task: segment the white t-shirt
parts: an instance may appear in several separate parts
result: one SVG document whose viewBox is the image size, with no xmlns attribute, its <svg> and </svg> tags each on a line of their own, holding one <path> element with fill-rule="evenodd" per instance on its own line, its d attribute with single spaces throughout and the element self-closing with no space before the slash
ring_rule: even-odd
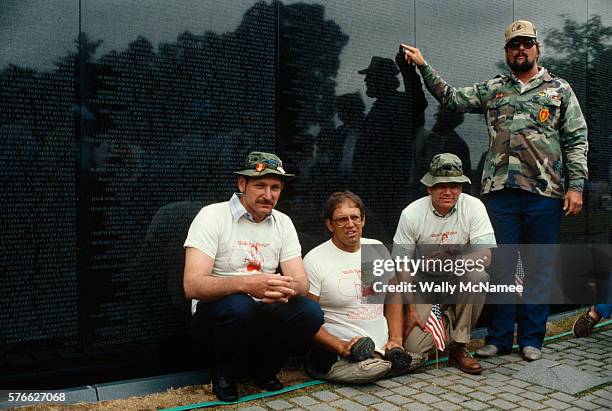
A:
<svg viewBox="0 0 612 411">
<path fill-rule="evenodd" d="M 383 314 L 384 304 L 366 304 L 361 302 L 362 295 L 361 278 L 361 250 L 352 253 L 341 250 L 330 239 L 309 252 L 304 259 L 305 269 L 308 275 L 310 284 L 310 293 L 319 297 L 319 303 L 324 313 L 325 322 L 323 326 L 330 334 L 347 341 L 357 336 L 368 336 L 373 340 L 377 351 L 384 352 L 383 348 L 388 340 L 388 328 L 386 319 Z M 361 238 L 361 244 L 383 244 L 376 240 Z"/>
<path fill-rule="evenodd" d="M 289 217 L 274 209 L 272 214 L 259 223 L 252 222 L 244 214 L 235 219 L 231 212 L 229 202 L 223 202 L 210 205 L 201 209 L 191 224 L 184 247 L 193 247 L 203 252 L 215 260 L 211 275 L 217 277 L 225 277 L 247 275 L 253 272 L 275 273 L 280 263 L 301 256 L 301 249 L 296 231 Z M 192 312 L 194 314 L 198 300 L 192 300 Z"/>
<path fill-rule="evenodd" d="M 410 251 L 414 251 L 414 245 L 421 244 L 457 244 L 461 245 L 470 244 L 488 245 L 495 248 L 496 241 L 493 228 L 484 205 L 480 200 L 465 193 L 461 193 L 453 211 L 443 217 L 436 214 L 430 196 L 423 197 L 411 203 L 402 211 L 396 232 L 393 241 L 395 245 Z"/>
</svg>

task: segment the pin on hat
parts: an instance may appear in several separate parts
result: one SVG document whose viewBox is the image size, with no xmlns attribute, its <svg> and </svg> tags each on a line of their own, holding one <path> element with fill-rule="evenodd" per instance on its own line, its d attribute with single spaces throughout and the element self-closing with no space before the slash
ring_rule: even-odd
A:
<svg viewBox="0 0 612 411">
<path fill-rule="evenodd" d="M 451 153 L 442 153 L 434 156 L 430 164 L 429 172 L 420 180 L 425 186 L 430 187 L 440 183 L 471 183 L 470 179 L 463 174 L 462 163 L 458 156 Z"/>
<path fill-rule="evenodd" d="M 525 20 L 517 20 L 507 27 L 505 31 L 505 45 L 511 40 L 516 37 L 522 37 L 537 38 L 537 31 L 533 23 Z"/>
<path fill-rule="evenodd" d="M 242 169 L 243 170 L 235 171 L 234 174 L 250 177 L 262 177 L 268 175 L 275 175 L 287 180 L 294 178 L 296 175 L 287 173 L 283 168 L 282 162 L 279 157 L 272 153 L 260 152 L 255 151 L 248 154 Z"/>
</svg>

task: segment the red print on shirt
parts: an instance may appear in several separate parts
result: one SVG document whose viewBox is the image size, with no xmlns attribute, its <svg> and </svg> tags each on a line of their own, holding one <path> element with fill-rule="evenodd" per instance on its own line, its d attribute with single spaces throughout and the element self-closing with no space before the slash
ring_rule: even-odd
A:
<svg viewBox="0 0 612 411">
<path fill-rule="evenodd" d="M 262 271 L 263 260 L 259 257 L 259 248 L 257 244 L 250 244 L 250 257 L 245 258 L 246 268 L 247 272 L 256 271 Z"/>
</svg>

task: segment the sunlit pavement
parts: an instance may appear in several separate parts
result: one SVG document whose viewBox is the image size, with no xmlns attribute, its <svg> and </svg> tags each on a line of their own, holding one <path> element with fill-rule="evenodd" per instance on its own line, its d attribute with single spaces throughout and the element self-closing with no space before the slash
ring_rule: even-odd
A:
<svg viewBox="0 0 612 411">
<path fill-rule="evenodd" d="M 468 375 L 453 367 L 429 367 L 419 372 L 363 386 L 346 386 L 326 384 L 314 387 L 314 391 L 288 393 L 251 403 L 240 404 L 239 410 L 277 410 L 306 409 L 311 411 L 340 409 L 347 410 L 396 410 L 400 409 L 419 410 L 452 410 L 456 409 L 483 410 L 493 409 L 516 410 L 548 410 L 571 409 L 604 410 L 612 409 L 612 330 L 594 332 L 590 337 L 580 339 L 574 338 L 548 343 L 543 350 L 543 360 L 530 363 L 523 361 L 518 352 L 510 355 L 481 360 L 483 375 Z M 576 393 L 567 393 L 590 385 L 595 386 Z"/>
</svg>

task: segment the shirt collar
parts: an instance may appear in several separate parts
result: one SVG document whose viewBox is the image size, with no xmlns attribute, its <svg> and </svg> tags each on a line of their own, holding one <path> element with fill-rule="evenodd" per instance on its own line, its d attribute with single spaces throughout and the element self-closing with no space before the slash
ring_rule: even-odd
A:
<svg viewBox="0 0 612 411">
<path fill-rule="evenodd" d="M 232 216 L 234 222 L 238 221 L 243 216 L 251 222 L 256 223 L 251 215 L 246 209 L 240 200 L 242 193 L 234 193 L 229 201 L 229 205 Z M 272 216 L 272 212 L 268 215 L 261 221 L 265 221 Z"/>
<path fill-rule="evenodd" d="M 533 81 L 540 78 L 544 75 L 545 71 L 545 69 L 544 68 L 540 66 L 536 75 L 535 75 L 528 80 L 527 83 L 524 83 L 514 75 L 514 74 L 511 70 L 511 76 L 514 81 L 522 85 L 524 85 L 528 84 Z"/>
<path fill-rule="evenodd" d="M 450 212 L 445 215 L 441 215 L 435 208 L 433 204 L 430 199 L 430 208 L 433 214 L 438 217 L 443 218 L 447 218 L 449 217 L 456 212 L 458 201 L 455 205 L 451 210 Z"/>
</svg>

